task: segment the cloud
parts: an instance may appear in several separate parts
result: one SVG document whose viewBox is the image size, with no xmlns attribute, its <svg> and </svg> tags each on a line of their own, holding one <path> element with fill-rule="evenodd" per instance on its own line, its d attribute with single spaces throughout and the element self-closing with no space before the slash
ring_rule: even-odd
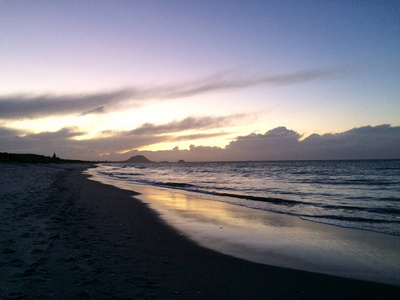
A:
<svg viewBox="0 0 400 300">
<path fill-rule="evenodd" d="M 389 125 L 386 124 L 378 126 L 366 126 L 352 129 L 342 133 L 318 135 L 315 134 L 308 137 L 302 141 L 302 147 L 304 152 L 316 159 L 323 159 L 328 156 L 331 159 L 364 159 L 387 158 L 400 158 L 400 127 L 392 127 Z"/>
<path fill-rule="evenodd" d="M 173 121 L 169 123 L 160 125 L 155 125 L 151 123 L 146 123 L 139 127 L 126 133 L 132 135 L 137 135 L 150 134 L 154 135 L 170 133 L 179 132 L 189 130 L 201 130 L 210 129 L 221 128 L 229 126 L 236 125 L 250 118 L 254 118 L 257 114 L 237 114 L 233 115 L 218 117 L 209 116 L 199 117 L 188 117 L 180 121 Z"/>
<path fill-rule="evenodd" d="M 267 76 L 254 76 L 252 77 L 234 76 L 227 74 L 228 73 L 213 76 L 202 80 L 189 83 L 166 87 L 160 90 L 163 98 L 179 98 L 193 96 L 214 91 L 240 89 L 262 84 L 281 85 L 287 85 L 305 82 L 339 75 L 341 72 L 337 70 L 327 69 L 314 69 L 310 70 L 306 70 L 288 74 L 284 74 Z"/>
<path fill-rule="evenodd" d="M 214 138 L 212 137 L 225 136 L 231 134 L 229 133 L 223 132 L 220 132 L 216 133 L 210 133 L 200 134 L 182 135 L 178 136 L 172 139 L 174 140 L 171 140 L 177 142 L 180 141 L 187 141 L 201 139 Z"/>
<path fill-rule="evenodd" d="M 117 153 L 124 152 L 134 149 L 163 142 L 175 142 L 189 140 L 202 139 L 225 135 L 228 133 L 222 132 L 205 132 L 182 135 L 177 133 L 189 130 L 193 131 L 220 128 L 232 125 L 247 119 L 253 119 L 258 115 L 255 113 L 248 114 L 241 114 L 218 117 L 190 117 L 180 121 L 175 121 L 161 125 L 145 124 L 133 130 L 128 131 L 106 130 L 99 132 L 97 136 L 89 139 L 82 138 L 88 133 L 79 130 L 75 127 L 66 127 L 54 132 L 46 131 L 38 133 L 31 133 L 28 131 L 16 130 L 8 128 L 0 128 L 0 151 L 19 152 L 31 152 L 41 154 L 56 152 L 61 157 L 94 160 L 98 159 L 101 154 L 108 153 Z"/>
<path fill-rule="evenodd" d="M 73 114 L 85 115 L 89 113 L 102 113 L 106 109 L 115 109 L 119 105 L 123 103 L 132 107 L 140 106 L 149 100 L 156 100 L 161 101 L 167 99 L 173 99 L 194 96 L 215 91 L 219 91 L 245 88 L 257 85 L 267 84 L 274 85 L 285 85 L 311 81 L 337 75 L 339 72 L 336 70 L 322 69 L 314 69 L 279 75 L 246 77 L 246 76 L 222 74 L 191 82 L 161 86 L 147 87 L 131 87 L 110 92 L 102 92 L 87 94 L 75 94 L 57 95 L 45 94 L 41 95 L 23 94 L 4 96 L 0 96 L 0 119 L 13 119 L 38 118 L 47 116 Z"/>
<path fill-rule="evenodd" d="M 98 107 L 94 109 L 83 112 L 80 116 L 84 116 L 90 114 L 103 114 L 105 113 L 105 109 L 104 106 L 99 106 L 101 107 Z"/>
<path fill-rule="evenodd" d="M 291 160 L 306 159 L 310 160 L 317 159 L 369 159 L 392 158 L 400 158 L 400 127 L 392 127 L 389 125 L 381 125 L 376 127 L 366 126 L 349 130 L 342 133 L 318 135 L 314 134 L 300 141 L 302 135 L 292 130 L 289 130 L 284 127 L 279 127 L 267 132 L 263 135 L 251 135 L 243 137 L 239 137 L 230 143 L 226 148 L 228 155 L 235 159 L 239 157 L 256 160 Z"/>
<path fill-rule="evenodd" d="M 23 131 L 15 129 L 13 129 L 5 127 L 0 127 L 0 141 L 1 139 L 1 138 L 5 138 L 10 137 L 17 136 L 23 133 Z"/>
<path fill-rule="evenodd" d="M 87 133 L 79 131 L 75 128 L 71 127 L 69 128 L 63 128 L 54 132 L 43 132 L 35 134 L 25 133 L 21 131 L 15 131 L 4 128 L 0 128 L 0 152 L 29 153 L 33 153 L 46 155 L 50 155 L 55 151 L 59 157 L 74 159 L 95 160 L 99 159 L 102 153 L 114 153 L 125 150 L 137 148 L 157 143 L 168 140 L 169 136 L 158 137 L 154 136 L 144 136 L 129 138 L 121 132 L 113 132 L 105 136 L 89 139 L 75 139 Z"/>
<path fill-rule="evenodd" d="M 64 128 L 55 132 L 42 132 L 37 134 L 27 133 L 19 130 L 17 131 L 10 131 L 6 128 L 0 128 L 1 135 L 0 144 L 0 151 L 4 152 L 25 153 L 32 153 L 48 155 L 63 148 L 63 151 L 70 152 L 76 154 L 75 149 L 76 145 L 72 143 L 72 138 L 82 135 L 84 132 L 77 131 L 76 128 Z M 3 134 L 8 131 L 9 134 L 5 135 Z"/>
<path fill-rule="evenodd" d="M 112 151 L 108 151 L 109 155 L 107 159 L 112 160 L 123 160 L 133 155 L 141 154 L 155 161 L 175 161 L 182 159 L 189 161 L 237 161 L 258 160 L 317 160 L 340 159 L 400 159 L 400 127 L 392 127 L 388 124 L 374 127 L 368 126 L 353 129 L 340 133 L 319 135 L 314 134 L 301 141 L 302 135 L 294 130 L 290 130 L 284 127 L 279 127 L 268 131 L 264 134 L 252 134 L 238 137 L 224 148 L 216 147 L 196 146 L 192 145 L 189 150 L 181 150 L 177 149 L 161 151 L 144 151 L 132 150 L 122 155 L 112 154 Z M 138 135 L 127 144 L 125 139 L 121 139 L 121 134 L 108 139 L 95 140 L 90 147 L 95 145 L 99 148 L 106 149 L 109 142 L 114 143 L 108 150 L 114 150 L 120 147 L 130 147 L 141 144 L 166 141 L 191 140 L 225 133 L 203 133 L 196 135 L 179 136 L 167 135 L 152 136 L 148 135 L 144 136 Z M 85 146 L 89 148 L 89 141 L 87 141 Z M 138 138 L 143 140 L 131 142 Z"/>
<path fill-rule="evenodd" d="M 11 119 L 34 118 L 42 117 L 52 115 L 61 115 L 75 113 L 85 114 L 87 112 L 98 110 L 107 105 L 114 105 L 127 99 L 134 94 L 133 90 L 126 89 L 107 93 L 71 95 L 41 95 L 37 96 L 31 95 L 22 95 L 6 96 L 0 97 L 0 119 Z"/>
<path fill-rule="evenodd" d="M 300 141 L 302 135 L 293 130 L 290 130 L 284 127 L 279 127 L 266 132 L 265 134 L 252 134 L 238 137 L 223 149 L 216 147 L 191 146 L 189 150 L 180 150 L 176 149 L 168 151 L 159 151 L 155 152 L 147 151 L 143 152 L 137 151 L 127 153 L 127 155 L 134 155 L 141 154 L 155 161 L 164 160 L 175 161 L 182 159 L 189 161 L 214 161 L 281 160 L 318 160 L 341 159 L 400 159 L 400 127 L 392 127 L 389 125 L 374 126 L 376 127 L 368 126 L 352 129 L 341 133 L 318 135 L 314 134 Z"/>
<path fill-rule="evenodd" d="M 301 135 L 293 130 L 289 130 L 284 127 L 278 127 L 263 134 L 255 134 L 253 133 L 247 136 L 239 136 L 226 147 L 227 155 L 233 160 L 252 160 L 269 160 L 294 159 L 289 157 L 294 155 L 299 147 Z"/>
<path fill-rule="evenodd" d="M 128 150 L 159 143 L 168 141 L 170 138 L 170 136 L 153 136 L 145 135 L 141 136 L 129 137 L 120 132 L 113 135 L 105 137 L 101 137 L 83 140 L 75 141 L 77 145 L 88 151 L 93 151 L 98 154 L 105 153 L 115 153 L 128 151 Z"/>
<path fill-rule="evenodd" d="M 378 126 L 367 126 L 356 128 L 340 133 L 332 133 L 321 135 L 313 134 L 303 139 L 302 134 L 284 127 L 278 127 L 261 134 L 252 133 L 248 135 L 236 137 L 225 148 L 215 147 L 196 146 L 192 145 L 189 150 L 145 151 L 130 150 L 163 142 L 174 142 L 208 138 L 226 135 L 226 132 L 196 132 L 196 130 L 210 130 L 228 126 L 249 116 L 245 114 L 220 117 L 192 117 L 181 120 L 159 125 L 144 125 L 130 131 L 103 131 L 97 137 L 89 139 L 82 139 L 87 133 L 73 127 L 63 128 L 54 132 L 31 133 L 16 129 L 0 127 L 0 152 L 33 153 L 50 155 L 55 151 L 59 157 L 65 158 L 93 160 L 105 159 L 102 154 L 108 153 L 107 160 L 125 160 L 131 155 L 142 154 L 155 161 L 175 161 L 182 159 L 189 161 L 278 160 L 364 159 L 400 159 L 400 127 L 393 127 L 387 124 Z M 181 135 L 186 130 L 193 130 L 194 134 Z"/>
<path fill-rule="evenodd" d="M 274 139 L 279 138 L 291 138 L 297 140 L 301 138 L 303 136 L 292 130 L 289 130 L 285 127 L 278 127 L 269 131 L 264 134 L 257 134 L 253 133 L 247 136 L 241 136 L 237 137 L 238 142 L 239 141 L 248 140 Z"/>
<path fill-rule="evenodd" d="M 26 138 L 28 139 L 38 140 L 42 142 L 47 141 L 55 141 L 59 140 L 63 141 L 67 139 L 71 139 L 85 134 L 85 132 L 79 131 L 78 132 L 76 128 L 73 127 L 69 127 L 71 128 L 63 128 L 55 132 L 43 132 L 36 134 L 27 135 Z"/>
</svg>

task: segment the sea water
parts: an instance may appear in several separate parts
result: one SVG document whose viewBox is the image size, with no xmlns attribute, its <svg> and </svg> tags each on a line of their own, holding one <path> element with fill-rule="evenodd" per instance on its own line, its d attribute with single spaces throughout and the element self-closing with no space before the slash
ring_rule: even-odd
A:
<svg viewBox="0 0 400 300">
<path fill-rule="evenodd" d="M 344 227 L 359 229 L 400 236 L 400 160 L 357 160 L 355 161 L 310 161 L 212 162 L 178 163 L 121 164 L 101 164 L 98 168 L 90 170 L 92 174 L 107 179 L 147 185 L 170 190 L 178 190 L 182 193 L 200 198 L 219 201 L 260 210 L 292 215 L 306 220 Z"/>
</svg>

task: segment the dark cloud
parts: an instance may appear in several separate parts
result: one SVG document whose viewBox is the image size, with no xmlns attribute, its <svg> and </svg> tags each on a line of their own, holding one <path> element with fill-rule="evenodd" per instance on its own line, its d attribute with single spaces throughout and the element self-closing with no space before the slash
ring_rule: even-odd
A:
<svg viewBox="0 0 400 300">
<path fill-rule="evenodd" d="M 352 129 L 342 133 L 318 135 L 315 134 L 308 137 L 301 142 L 303 151 L 310 157 L 317 159 L 364 159 L 387 158 L 400 158 L 400 127 L 392 127 L 387 124 L 373 127 L 368 126 Z"/>
<path fill-rule="evenodd" d="M 76 146 L 72 139 L 85 133 L 76 130 L 76 128 L 64 128 L 55 132 L 43 132 L 36 134 L 20 131 L 8 132 L 12 134 L 2 136 L 0 140 L 0 151 L 3 152 L 26 153 L 32 153 L 50 155 L 55 151 L 60 152 L 61 148 L 65 154 L 66 152 L 76 154 Z M 0 131 L 4 133 L 7 129 L 2 128 Z"/>
<path fill-rule="evenodd" d="M 63 128 L 55 132 L 43 132 L 36 134 L 27 135 L 26 138 L 29 139 L 43 141 L 55 141 L 60 140 L 62 141 L 83 135 L 87 133 L 81 131 L 77 131 L 77 129 L 73 127 L 69 127 L 71 128 Z"/>
<path fill-rule="evenodd" d="M 231 142 L 226 148 L 227 153 L 231 158 L 233 160 L 242 160 L 241 157 L 245 160 L 264 160 L 291 159 L 290 156 L 297 151 L 293 149 L 298 149 L 299 141 L 301 135 L 292 130 L 289 130 L 284 127 L 279 127 L 269 131 L 264 134 L 255 134 L 253 133 L 247 136 L 237 137 L 237 139 Z"/>
<path fill-rule="evenodd" d="M 105 109 L 104 106 L 99 106 L 101 107 L 98 107 L 94 109 L 86 111 L 81 114 L 81 116 L 84 116 L 90 114 L 103 114 L 105 113 Z"/>
<path fill-rule="evenodd" d="M 186 135 L 174 135 L 174 133 L 187 130 L 200 130 L 220 128 L 242 121 L 248 118 L 254 118 L 255 114 L 239 114 L 230 116 L 218 117 L 190 117 L 180 121 L 176 121 L 161 125 L 155 125 L 145 124 L 134 130 L 128 131 L 106 130 L 100 132 L 96 137 L 88 139 L 81 138 L 88 133 L 80 131 L 74 127 L 63 128 L 54 132 L 47 131 L 33 134 L 29 132 L 20 131 L 7 128 L 0 128 L 0 151 L 17 152 L 30 152 L 44 154 L 51 152 L 56 152 L 61 157 L 84 159 L 98 159 L 101 154 L 108 153 L 116 153 L 123 152 L 133 149 L 164 142 L 176 142 L 186 140 L 192 140 L 226 135 L 228 133 L 220 132 L 216 133 L 204 132 Z"/>
<path fill-rule="evenodd" d="M 126 133 L 132 135 L 138 135 L 149 134 L 154 135 L 170 133 L 179 132 L 189 130 L 201 130 L 210 129 L 221 128 L 229 126 L 236 125 L 250 118 L 254 118 L 257 114 L 238 114 L 236 115 L 225 116 L 219 117 L 208 116 L 202 117 L 188 117 L 183 120 L 179 121 L 175 121 L 165 124 L 159 125 L 155 125 L 151 123 L 146 123 L 139 127 Z"/>
<path fill-rule="evenodd" d="M 75 128 L 63 128 L 54 132 L 43 132 L 36 134 L 24 134 L 20 131 L 14 131 L 4 128 L 0 128 L 0 152 L 33 153 L 48 155 L 56 152 L 59 157 L 65 158 L 91 160 L 95 160 L 99 159 L 101 154 L 106 153 L 115 153 L 121 151 L 137 148 L 169 140 L 169 136 L 158 137 L 156 136 L 143 136 L 132 138 L 128 138 L 121 132 L 111 132 L 105 136 L 102 136 L 90 139 L 83 139 L 77 140 L 76 137 L 79 137 L 87 133 L 79 131 Z"/>
<path fill-rule="evenodd" d="M 238 142 L 239 141 L 248 140 L 267 139 L 284 138 L 289 138 L 297 140 L 301 138 L 303 136 L 292 130 L 289 130 L 285 127 L 278 127 L 269 131 L 264 134 L 257 134 L 253 133 L 247 136 L 241 136 L 237 137 Z"/>
<path fill-rule="evenodd" d="M 216 147 L 191 146 L 189 150 L 183 150 L 175 149 L 170 151 L 144 152 L 135 151 L 128 154 L 136 155 L 139 154 L 145 155 L 153 160 L 164 160 L 175 161 L 181 159 L 188 161 L 230 161 L 237 160 L 241 161 L 254 160 L 318 160 L 341 159 L 400 159 L 400 127 L 392 127 L 389 125 L 383 125 L 379 126 L 368 126 L 352 129 L 341 133 L 320 135 L 314 134 L 301 141 L 302 135 L 294 131 L 283 127 L 279 127 L 269 131 L 264 134 L 257 134 L 253 133 L 246 136 L 238 137 L 233 141 L 224 149 Z"/>
<path fill-rule="evenodd" d="M 52 115 L 61 115 L 75 113 L 85 114 L 85 112 L 94 111 L 98 109 L 107 105 L 113 105 L 125 100 L 134 94 L 133 90 L 126 89 L 108 93 L 87 94 L 75 95 L 63 95 L 59 96 L 53 95 L 41 95 L 37 96 L 27 95 L 22 95 L 6 96 L 0 97 L 0 119 L 11 119 L 34 118 L 42 117 Z"/>
<path fill-rule="evenodd" d="M 225 135 L 226 133 L 203 132 L 190 135 L 173 135 L 171 130 L 141 132 L 135 135 L 122 131 L 109 131 L 103 132 L 97 137 L 89 139 L 81 139 L 86 133 L 74 128 L 64 128 L 54 132 L 44 132 L 33 134 L 7 128 L 0 128 L 0 152 L 26 152 L 49 155 L 56 152 L 59 157 L 93 160 L 100 160 L 102 154 L 109 153 L 110 155 L 101 159 L 120 160 L 127 159 L 130 155 L 141 154 L 155 161 L 175 161 L 181 159 L 192 161 L 273 160 L 354 159 L 400 159 L 400 127 L 393 127 L 389 125 L 374 126 L 368 126 L 352 129 L 341 133 L 320 135 L 314 134 L 302 140 L 302 135 L 293 130 L 282 127 L 275 128 L 263 134 L 251 134 L 239 137 L 229 143 L 225 148 L 197 146 L 192 145 L 189 150 L 180 150 L 176 148 L 169 151 L 126 151 L 163 142 L 170 142 L 206 138 Z"/>
<path fill-rule="evenodd" d="M 4 138 L 8 137 L 17 136 L 23 133 L 22 131 L 16 129 L 12 129 L 4 127 L 0 127 L 0 138 Z"/>
<path fill-rule="evenodd" d="M 267 132 L 263 135 L 256 135 L 252 134 L 248 136 L 238 138 L 230 143 L 226 148 L 228 155 L 235 159 L 242 158 L 257 160 L 280 160 L 303 159 L 313 160 L 314 159 L 368 159 L 391 158 L 400 158 L 400 127 L 392 127 L 388 124 L 374 127 L 368 126 L 357 128 L 341 133 L 320 135 L 314 134 L 300 141 L 301 135 L 293 130 L 289 130 L 284 127 L 279 127 Z"/>
<path fill-rule="evenodd" d="M 287 74 L 267 76 L 260 76 L 246 77 L 234 75 L 234 76 L 227 74 L 223 74 L 210 77 L 203 80 L 181 85 L 171 86 L 161 89 L 163 98 L 178 98 L 192 96 L 213 91 L 239 89 L 262 84 L 282 85 L 286 85 L 310 81 L 338 75 L 342 72 L 337 70 L 325 69 L 314 69 L 312 70 L 308 70 Z"/>
<path fill-rule="evenodd" d="M 285 85 L 310 81 L 327 77 L 337 75 L 338 71 L 323 69 L 314 69 L 288 74 L 252 77 L 235 76 L 224 74 L 207 78 L 203 80 L 172 85 L 158 86 L 148 88 L 130 88 L 122 89 L 110 92 L 103 92 L 88 94 L 66 95 L 32 95 L 28 94 L 22 95 L 0 96 L 0 119 L 13 119 L 36 118 L 55 115 L 76 114 L 85 115 L 89 113 L 102 113 L 106 109 L 115 108 L 120 104 L 124 103 L 133 107 L 143 105 L 143 101 L 148 100 L 157 100 L 172 99 L 193 96 L 214 91 L 239 89 L 262 84 Z"/>
</svg>

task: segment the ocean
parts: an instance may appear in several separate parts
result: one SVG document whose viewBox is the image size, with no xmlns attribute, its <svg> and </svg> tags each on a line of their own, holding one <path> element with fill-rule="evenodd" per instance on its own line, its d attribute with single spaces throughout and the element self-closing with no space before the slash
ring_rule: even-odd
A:
<svg viewBox="0 0 400 300">
<path fill-rule="evenodd" d="M 127 183 L 148 185 L 167 190 L 178 190 L 182 193 L 199 198 L 224 202 L 245 207 L 295 216 L 305 220 L 339 226 L 400 236 L 400 160 L 355 160 L 351 161 L 296 161 L 220 162 L 168 163 L 132 164 L 101 164 L 95 169 L 91 169 L 90 174 L 109 180 L 123 181 Z"/>
</svg>

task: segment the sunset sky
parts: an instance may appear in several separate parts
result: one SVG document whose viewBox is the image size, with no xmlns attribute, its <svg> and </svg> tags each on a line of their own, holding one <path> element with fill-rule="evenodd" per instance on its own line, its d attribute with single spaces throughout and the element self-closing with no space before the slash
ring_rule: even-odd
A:
<svg viewBox="0 0 400 300">
<path fill-rule="evenodd" d="M 162 155 L 173 160 L 179 157 L 195 160 L 221 160 L 229 152 L 228 159 L 246 159 L 259 155 L 259 159 L 357 158 L 357 149 L 366 149 L 363 145 L 377 142 L 382 148 L 375 148 L 360 158 L 400 158 L 400 1 L 107 1 L 18 1 L 0 1 L 0 152 L 33 153 L 51 155 L 55 152 L 62 158 L 97 159 L 124 159 L 133 154 L 144 153 L 162 161 Z M 329 149 L 331 156 L 321 156 L 322 151 L 333 139 L 336 146 Z M 288 156 L 280 155 L 287 148 L 294 149 Z M 198 156 L 193 154 L 204 149 L 212 151 Z M 343 147 L 350 140 L 360 142 Z M 294 144 L 279 142 L 289 138 Z M 314 151 L 317 144 L 320 150 Z"/>
</svg>

